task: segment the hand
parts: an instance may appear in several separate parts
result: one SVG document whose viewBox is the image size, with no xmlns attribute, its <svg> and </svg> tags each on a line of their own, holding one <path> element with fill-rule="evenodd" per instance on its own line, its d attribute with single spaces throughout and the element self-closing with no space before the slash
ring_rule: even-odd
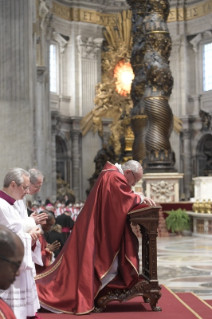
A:
<svg viewBox="0 0 212 319">
<path fill-rule="evenodd" d="M 37 226 L 35 227 L 34 227 L 30 230 L 29 234 L 31 235 L 32 241 L 36 242 L 35 241 L 39 238 L 37 237 L 40 237 L 41 233 L 41 229 Z"/>
<path fill-rule="evenodd" d="M 151 205 L 152 206 L 156 206 L 156 203 L 154 202 L 155 201 L 149 198 L 145 197 L 143 199 L 143 203 L 147 203 Z"/>
<path fill-rule="evenodd" d="M 31 214 L 30 217 L 31 217 L 36 221 L 34 222 L 38 225 L 39 224 L 46 224 L 46 220 L 48 219 L 48 215 L 45 213 L 43 213 L 39 214 L 35 212 Z"/>
<path fill-rule="evenodd" d="M 47 244 L 46 248 L 52 252 L 54 252 L 54 251 L 59 249 L 61 246 L 60 242 L 58 242 L 57 240 L 55 241 L 51 244 Z"/>
</svg>

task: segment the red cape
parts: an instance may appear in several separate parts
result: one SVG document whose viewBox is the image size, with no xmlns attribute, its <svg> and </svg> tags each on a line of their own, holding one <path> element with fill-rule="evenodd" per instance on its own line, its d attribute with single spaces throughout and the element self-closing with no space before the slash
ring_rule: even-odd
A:
<svg viewBox="0 0 212 319">
<path fill-rule="evenodd" d="M 133 233 L 127 220 L 127 214 L 132 208 L 140 203 L 140 196 L 133 193 L 126 179 L 113 164 L 107 163 L 103 169 L 90 194 L 85 204 L 65 245 L 54 263 L 45 271 L 36 277 L 36 281 L 40 303 L 51 309 L 69 313 L 82 314 L 88 313 L 94 309 L 94 300 L 101 288 L 101 280 L 108 272 L 116 256 L 118 255 L 119 261 L 119 275 L 121 282 L 119 280 L 119 288 L 129 288 L 138 281 L 138 243 L 137 239 Z"/>
<path fill-rule="evenodd" d="M 6 302 L 0 298 L 0 318 L 5 319 L 16 319 L 16 318 L 13 311 L 12 310 Z"/>
</svg>

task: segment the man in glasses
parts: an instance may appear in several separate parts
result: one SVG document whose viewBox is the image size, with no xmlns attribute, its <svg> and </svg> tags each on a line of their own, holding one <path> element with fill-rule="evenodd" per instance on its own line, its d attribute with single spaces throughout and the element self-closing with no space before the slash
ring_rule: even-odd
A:
<svg viewBox="0 0 212 319">
<path fill-rule="evenodd" d="M 31 168 L 28 172 L 29 173 L 30 181 L 28 190 L 27 194 L 32 195 L 33 195 L 40 191 L 41 185 L 42 187 L 44 177 L 41 171 L 35 168 Z M 26 198 L 22 198 L 21 200 L 17 201 L 16 205 L 19 211 L 19 212 L 23 218 L 26 218 L 27 214 Z M 45 214 L 39 214 L 36 212 L 32 213 L 29 217 L 33 218 L 36 224 L 45 224 L 47 217 L 47 215 Z M 27 221 L 30 223 L 30 219 Z M 28 226 L 30 227 L 32 225 Z"/>
<path fill-rule="evenodd" d="M 0 225 L 0 283 L 0 289 L 5 290 L 9 288 L 11 284 L 15 281 L 16 277 L 20 275 L 20 267 L 23 259 L 24 253 L 24 247 L 22 242 L 20 238 L 14 233 L 5 226 Z M 15 316 L 12 310 L 5 301 L 0 298 L 0 318 L 11 319 L 15 319 Z"/>
<path fill-rule="evenodd" d="M 28 195 L 30 184 L 30 174 L 22 168 L 12 168 L 5 176 L 3 186 L 3 190 L 0 191 L 0 224 L 7 227 L 18 235 L 24 244 L 24 259 L 20 271 L 20 275 L 8 289 L 0 292 L 0 296 L 13 310 L 17 319 L 25 319 L 29 316 L 35 318 L 35 313 L 40 307 L 37 295 L 36 285 L 34 280 L 35 268 L 32 258 L 32 253 L 31 246 L 34 245 L 41 233 L 39 227 L 34 224 L 30 226 L 28 233 L 24 228 L 26 220 L 20 213 L 16 205 L 16 201 L 22 200 L 27 193 Z"/>
<path fill-rule="evenodd" d="M 138 256 L 138 241 L 132 231 L 128 220 L 127 215 L 134 207 L 144 202 L 151 205 L 155 205 L 154 201 L 141 195 L 135 194 L 130 187 L 134 185 L 142 178 L 143 172 L 141 165 L 136 161 L 131 160 L 123 165 L 107 163 L 103 168 L 78 217 L 71 233 L 67 240 L 65 245 L 54 263 L 45 271 L 38 276 L 36 280 L 40 302 L 42 307 L 52 311 L 69 312 L 76 314 L 85 314 L 91 312 L 94 308 L 94 301 L 100 290 L 110 283 L 115 288 L 121 288 L 126 289 L 130 288 L 138 281 L 139 277 L 138 269 L 139 265 Z M 65 280 L 65 284 L 61 284 Z"/>
</svg>

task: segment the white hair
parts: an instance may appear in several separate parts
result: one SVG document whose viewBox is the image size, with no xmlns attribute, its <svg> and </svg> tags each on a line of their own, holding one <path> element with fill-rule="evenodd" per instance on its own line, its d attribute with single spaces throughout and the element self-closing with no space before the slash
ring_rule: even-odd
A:
<svg viewBox="0 0 212 319">
<path fill-rule="evenodd" d="M 24 181 L 23 176 L 30 177 L 30 174 L 25 170 L 21 168 L 13 168 L 9 170 L 5 176 L 3 184 L 3 187 L 7 188 L 7 186 L 8 188 L 10 184 L 13 180 L 18 186 Z"/>
<path fill-rule="evenodd" d="M 43 178 L 44 177 L 41 171 L 35 168 L 30 168 L 32 169 L 28 169 L 30 170 L 28 171 L 30 175 L 30 183 L 32 184 L 36 184 L 38 178 L 41 177 Z"/>
<path fill-rule="evenodd" d="M 142 169 L 143 169 L 140 163 L 134 160 L 130 160 L 125 163 L 126 164 L 121 165 L 123 171 L 130 170 L 136 173 L 138 172 L 139 168 Z"/>
</svg>

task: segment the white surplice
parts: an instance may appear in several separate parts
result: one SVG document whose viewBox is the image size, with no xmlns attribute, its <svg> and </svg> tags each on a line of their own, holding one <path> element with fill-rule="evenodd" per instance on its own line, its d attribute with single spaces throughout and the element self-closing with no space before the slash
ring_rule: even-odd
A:
<svg viewBox="0 0 212 319">
<path fill-rule="evenodd" d="M 32 259 L 31 241 L 31 237 L 28 233 L 24 232 L 24 227 L 27 222 L 23 220 L 29 217 L 24 215 L 25 214 L 23 211 L 23 216 L 21 216 L 17 207 L 16 206 L 17 202 L 12 205 L 5 200 L 0 197 L 0 224 L 4 225 L 10 229 L 18 235 L 21 239 L 24 245 L 24 258 L 20 268 L 20 276 L 16 277 L 15 281 L 10 287 L 10 288 L 4 291 L 0 289 L 0 296 L 13 310 L 17 319 L 26 319 L 27 316 L 34 316 L 37 310 L 40 306 L 37 294 L 36 286 L 34 278 L 35 274 L 35 270 L 34 263 Z"/>
</svg>

